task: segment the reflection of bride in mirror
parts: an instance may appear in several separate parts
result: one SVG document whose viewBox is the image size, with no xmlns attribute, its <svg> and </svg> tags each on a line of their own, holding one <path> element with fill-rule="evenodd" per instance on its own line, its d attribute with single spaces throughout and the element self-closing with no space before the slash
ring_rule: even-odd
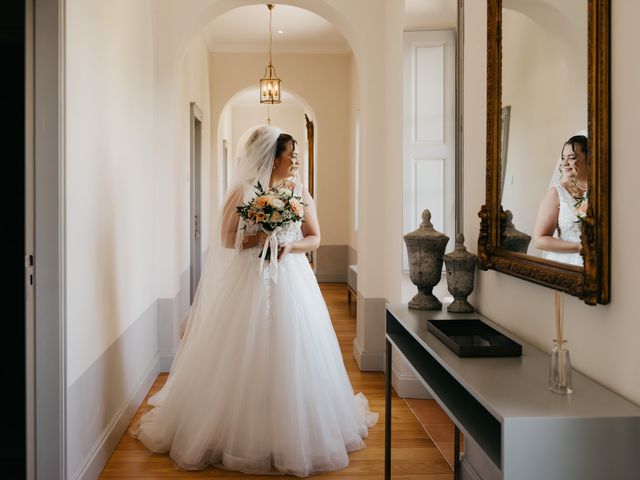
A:
<svg viewBox="0 0 640 480">
<path fill-rule="evenodd" d="M 545 252 L 544 257 L 551 260 L 582 266 L 583 260 L 581 253 L 581 222 L 586 213 L 588 192 L 587 169 L 588 141 L 585 135 L 574 135 L 565 142 L 557 168 L 548 190 L 539 206 L 533 233 L 533 243 L 535 247 Z"/>
</svg>

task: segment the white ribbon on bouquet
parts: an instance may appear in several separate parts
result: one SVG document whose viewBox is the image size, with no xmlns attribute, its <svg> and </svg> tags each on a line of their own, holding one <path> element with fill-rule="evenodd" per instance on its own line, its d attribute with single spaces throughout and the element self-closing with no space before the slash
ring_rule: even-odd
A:
<svg viewBox="0 0 640 480">
<path fill-rule="evenodd" d="M 277 226 L 268 236 L 264 243 L 261 256 L 259 273 L 262 274 L 267 248 L 270 248 L 270 258 L 269 263 L 270 276 L 277 284 L 278 272 L 278 249 L 279 243 L 276 234 L 283 229 L 281 226 Z"/>
</svg>

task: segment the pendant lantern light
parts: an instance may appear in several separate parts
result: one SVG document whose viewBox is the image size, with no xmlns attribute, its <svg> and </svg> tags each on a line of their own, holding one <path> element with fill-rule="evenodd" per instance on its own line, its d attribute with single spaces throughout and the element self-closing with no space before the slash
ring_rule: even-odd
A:
<svg viewBox="0 0 640 480">
<path fill-rule="evenodd" d="M 267 4 L 267 8 L 269 9 L 269 63 L 264 72 L 264 77 L 260 79 L 260 103 L 269 104 L 276 104 L 281 103 L 281 89 L 280 85 L 281 81 L 277 76 L 275 69 L 272 63 L 272 11 L 275 5 L 271 4 Z"/>
</svg>

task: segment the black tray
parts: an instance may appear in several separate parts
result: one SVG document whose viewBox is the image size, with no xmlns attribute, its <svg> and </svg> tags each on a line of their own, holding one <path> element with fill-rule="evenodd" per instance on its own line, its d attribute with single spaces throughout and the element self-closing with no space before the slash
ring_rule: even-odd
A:
<svg viewBox="0 0 640 480">
<path fill-rule="evenodd" d="M 429 330 L 460 357 L 472 357 L 521 356 L 523 346 L 478 319 L 451 319 L 449 320 L 428 320 L 427 326 Z"/>
</svg>

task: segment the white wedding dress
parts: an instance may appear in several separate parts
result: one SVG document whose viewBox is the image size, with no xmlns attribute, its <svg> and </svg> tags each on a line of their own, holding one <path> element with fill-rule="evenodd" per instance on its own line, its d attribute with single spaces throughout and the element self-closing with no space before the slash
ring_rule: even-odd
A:
<svg viewBox="0 0 640 480">
<path fill-rule="evenodd" d="M 180 361 L 180 369 L 171 373 L 163 388 L 148 400 L 152 406 L 129 431 L 153 452 L 168 453 L 173 464 L 186 470 L 199 470 L 209 466 L 255 474 L 290 474 L 302 477 L 318 472 L 342 469 L 349 464 L 348 453 L 366 447 L 363 438 L 368 437 L 368 428 L 377 423 L 379 414 L 369 410 L 368 400 L 362 392 L 355 394 L 347 374 L 338 341 L 323 297 L 311 266 L 304 253 L 289 253 L 278 263 L 278 281 L 273 283 L 267 260 L 261 274 L 259 268 L 261 246 L 241 250 L 233 272 L 219 291 L 200 294 L 216 296 L 210 303 L 214 305 L 195 329 L 185 333 L 174 362 Z M 301 222 L 296 222 L 277 234 L 282 243 L 302 238 Z M 217 268 L 208 262 L 204 269 Z"/>
<path fill-rule="evenodd" d="M 574 205 L 576 201 L 567 189 L 561 183 L 556 183 L 552 185 L 557 191 L 559 198 L 559 207 L 556 238 L 572 242 L 581 242 L 581 225 L 578 221 L 577 211 Z M 583 266 L 583 259 L 580 253 L 574 252 L 569 253 L 555 252 L 545 252 L 544 258 L 560 262 Z"/>
</svg>

